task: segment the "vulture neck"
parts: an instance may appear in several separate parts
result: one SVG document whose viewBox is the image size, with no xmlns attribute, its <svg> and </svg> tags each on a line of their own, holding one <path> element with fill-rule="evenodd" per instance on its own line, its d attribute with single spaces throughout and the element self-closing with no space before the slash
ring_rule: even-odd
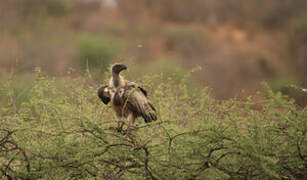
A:
<svg viewBox="0 0 307 180">
<path fill-rule="evenodd" d="M 120 73 L 114 73 L 113 71 L 112 76 L 112 82 L 111 82 L 113 86 L 113 87 L 117 88 L 123 86 L 124 86 L 124 81 L 123 77 L 118 74 Z"/>
</svg>

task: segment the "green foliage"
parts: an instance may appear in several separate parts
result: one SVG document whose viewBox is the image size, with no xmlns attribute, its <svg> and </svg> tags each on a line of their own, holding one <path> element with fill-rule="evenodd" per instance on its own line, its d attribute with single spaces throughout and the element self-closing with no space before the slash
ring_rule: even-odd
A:
<svg viewBox="0 0 307 180">
<path fill-rule="evenodd" d="M 121 48 L 121 44 L 118 40 L 114 39 L 109 39 L 103 36 L 102 36 L 83 35 L 80 39 L 78 43 L 78 57 L 79 66 L 83 69 L 89 68 L 93 70 L 97 70 L 98 72 L 102 72 L 106 70 L 110 63 L 120 50 Z"/>
<path fill-rule="evenodd" d="M 172 62 L 174 61 L 164 60 L 161 60 L 154 62 L 151 66 L 152 69 L 156 69 L 162 72 L 165 77 L 171 78 L 173 80 L 177 83 L 179 83 L 184 76 L 185 76 L 186 72 L 186 70 L 179 66 L 178 63 Z"/>
<path fill-rule="evenodd" d="M 11 79 L 5 76 L 0 79 L 0 107 L 4 107 L 6 103 L 7 104 L 14 104 L 15 108 L 19 108 L 22 102 L 30 100 L 29 99 L 29 93 L 28 93 L 30 89 L 33 84 L 34 76 L 31 74 L 23 74 L 25 75 L 21 76 L 14 77 L 14 81 Z"/>
<path fill-rule="evenodd" d="M 299 87 L 298 89 L 297 89 L 291 86 L 299 86 L 299 83 L 294 79 L 287 77 L 279 77 L 281 78 L 276 78 L 272 80 L 271 79 L 270 85 L 272 89 L 275 93 L 280 92 L 289 97 L 294 99 L 297 103 L 298 102 L 302 99 L 302 93 Z"/>
<path fill-rule="evenodd" d="M 0 126 L 0 178 L 15 179 L 306 179 L 307 149 L 307 113 L 306 109 L 298 110 L 292 102 L 284 100 L 282 96 L 268 89 L 268 96 L 259 102 L 255 102 L 251 100 L 241 101 L 234 99 L 223 101 L 218 101 L 211 97 L 208 88 L 198 90 L 193 93 L 187 90 L 186 81 L 189 75 L 185 75 L 182 81 L 178 83 L 169 78 L 158 75 L 150 77 L 144 77 L 143 81 L 150 93 L 150 99 L 157 109 L 159 116 L 158 121 L 146 125 L 140 118 L 136 126 L 125 127 L 120 131 L 115 129 L 116 124 L 110 107 L 101 103 L 96 94 L 98 86 L 89 84 L 87 79 L 82 77 L 68 78 L 63 80 L 64 87 L 58 89 L 57 79 L 46 77 L 36 68 L 35 83 L 29 91 L 29 99 L 14 111 L 10 108 L 14 105 L 10 101 L 1 109 Z M 15 95 L 7 88 L 7 98 Z M 261 110 L 255 110 L 253 106 L 261 106 Z"/>
<path fill-rule="evenodd" d="M 284 88 L 288 86 L 293 84 L 297 84 L 297 81 L 295 79 L 288 77 L 279 77 L 281 78 L 276 78 L 271 81 L 270 84 L 271 87 L 273 91 L 277 92 L 279 91 L 283 92 L 283 88 Z"/>
</svg>

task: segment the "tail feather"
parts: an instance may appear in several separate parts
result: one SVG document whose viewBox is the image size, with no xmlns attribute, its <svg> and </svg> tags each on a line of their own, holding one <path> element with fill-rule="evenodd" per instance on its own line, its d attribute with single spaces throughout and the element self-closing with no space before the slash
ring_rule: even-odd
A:
<svg viewBox="0 0 307 180">
<path fill-rule="evenodd" d="M 145 122 L 148 123 L 154 121 L 158 120 L 157 119 L 156 111 L 154 107 L 149 103 L 148 103 L 145 109 L 147 110 L 144 112 L 142 112 L 142 117 L 143 117 Z"/>
<path fill-rule="evenodd" d="M 146 114 L 142 114 L 142 118 L 143 117 L 145 122 L 148 123 L 153 122 L 151 121 L 156 121 L 157 119 L 157 118 L 156 114 L 150 113 Z"/>
</svg>

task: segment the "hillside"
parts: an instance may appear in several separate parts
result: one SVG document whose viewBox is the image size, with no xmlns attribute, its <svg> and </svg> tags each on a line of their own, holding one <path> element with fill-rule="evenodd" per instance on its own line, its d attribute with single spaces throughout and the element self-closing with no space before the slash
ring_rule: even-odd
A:
<svg viewBox="0 0 307 180">
<path fill-rule="evenodd" d="M 306 10 L 307 5 L 305 0 L 285 1 L 262 0 L 257 3 L 242 0 L 234 1 L 222 0 L 214 3 L 210 0 L 194 1 L 185 0 L 155 1 L 156 2 L 133 0 L 127 2 L 119 0 L 97 1 L 45 0 L 47 1 L 30 0 L 26 3 L 22 0 L 0 1 L 0 72 L 1 76 L 7 76 L 13 67 L 21 75 L 33 72 L 34 67 L 40 67 L 50 75 L 63 76 L 72 67 L 83 74 L 88 63 L 93 75 L 95 71 L 99 80 L 104 79 L 103 74 L 110 63 L 119 61 L 132 64 L 137 69 L 146 69 L 146 73 L 181 73 L 199 65 L 203 68 L 194 78 L 200 86 L 208 85 L 213 88 L 215 97 L 225 99 L 237 96 L 247 96 L 253 94 L 260 89 L 260 82 L 265 80 L 272 86 L 279 84 L 276 88 L 280 90 L 290 84 L 306 87 L 306 53 L 305 49 L 306 29 Z M 239 94 L 243 88 L 247 95 Z M 143 75 L 143 71 L 138 71 L 139 75 Z M 258 8 L 258 3 L 263 5 Z"/>
</svg>

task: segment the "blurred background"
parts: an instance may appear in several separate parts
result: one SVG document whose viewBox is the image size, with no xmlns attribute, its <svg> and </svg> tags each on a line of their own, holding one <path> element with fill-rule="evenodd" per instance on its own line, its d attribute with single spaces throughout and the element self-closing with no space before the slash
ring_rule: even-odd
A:
<svg viewBox="0 0 307 180">
<path fill-rule="evenodd" d="M 98 83 L 103 81 L 105 72 L 111 63 L 116 62 L 126 63 L 130 69 L 129 73 L 136 77 L 153 74 L 161 73 L 180 79 L 184 73 L 198 66 L 203 68 L 193 74 L 193 78 L 197 86 L 210 86 L 217 98 L 224 99 L 242 95 L 242 89 L 247 95 L 252 94 L 261 89 L 260 81 L 266 80 L 275 90 L 290 92 L 289 87 L 307 87 L 307 0 L 259 0 L 255 1 L 237 0 L 90 0 L 0 0 L 0 83 L 4 82 L 14 73 L 20 84 L 26 86 L 33 77 L 33 68 L 39 66 L 47 74 L 58 77 L 66 76 L 71 67 L 79 73 L 83 73 L 88 69 Z"/>
</svg>

